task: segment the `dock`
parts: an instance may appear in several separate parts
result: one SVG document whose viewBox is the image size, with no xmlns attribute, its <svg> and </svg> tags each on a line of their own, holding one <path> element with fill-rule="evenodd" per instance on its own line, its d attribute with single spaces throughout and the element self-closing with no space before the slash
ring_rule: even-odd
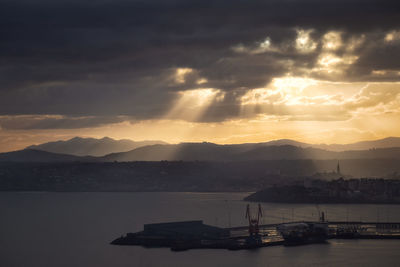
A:
<svg viewBox="0 0 400 267">
<path fill-rule="evenodd" d="M 342 236 L 337 233 L 343 231 L 347 233 L 353 231 L 358 233 L 357 237 L 361 239 L 400 239 L 400 222 L 373 222 L 351 221 L 327 221 L 330 233 L 329 238 L 341 238 Z M 270 236 L 280 236 L 275 229 L 280 225 L 285 223 L 276 223 L 274 224 L 263 224 L 259 225 L 260 233 Z M 225 228 L 230 231 L 232 236 L 244 236 L 248 235 L 248 226 L 240 226 L 236 227 Z M 301 223 L 306 221 L 293 221 L 291 222 L 284 222 L 287 223 Z"/>
<path fill-rule="evenodd" d="M 228 249 L 232 250 L 247 249 L 253 249 L 271 246 L 284 245 L 284 240 L 277 228 L 280 224 L 262 224 L 258 225 L 258 234 L 259 240 L 255 243 L 248 242 L 252 236 L 249 232 L 249 226 L 243 226 L 226 228 L 222 228 L 206 225 L 201 221 L 187 221 L 185 222 L 179 222 L 152 224 L 146 224 L 143 231 L 135 233 L 129 233 L 114 240 L 110 244 L 119 245 L 136 245 L 148 247 L 168 247 L 175 251 L 181 251 L 191 249 Z M 332 221 L 327 223 L 329 231 L 328 239 L 400 239 L 400 222 L 373 222 L 351 221 Z M 304 221 L 286 222 L 289 223 L 305 223 Z"/>
</svg>

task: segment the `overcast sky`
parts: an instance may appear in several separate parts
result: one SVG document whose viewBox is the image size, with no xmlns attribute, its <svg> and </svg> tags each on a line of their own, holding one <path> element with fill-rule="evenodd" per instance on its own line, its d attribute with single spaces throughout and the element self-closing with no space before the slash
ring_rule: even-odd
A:
<svg viewBox="0 0 400 267">
<path fill-rule="evenodd" d="M 246 1 L 134 0 L 58 0 L 0 0 L 0 152 L 19 149 L 31 144 L 70 138 L 74 136 L 128 138 L 136 140 L 157 139 L 173 143 L 185 141 L 207 141 L 219 143 L 257 142 L 283 138 L 315 143 L 343 143 L 400 135 L 400 6 L 397 1 L 307 0 Z"/>
</svg>

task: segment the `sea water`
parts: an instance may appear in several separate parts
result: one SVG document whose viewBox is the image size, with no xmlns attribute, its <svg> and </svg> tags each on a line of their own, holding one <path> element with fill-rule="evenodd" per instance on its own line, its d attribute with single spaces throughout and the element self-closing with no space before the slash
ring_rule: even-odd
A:
<svg viewBox="0 0 400 267">
<path fill-rule="evenodd" d="M 144 223 L 152 223 L 188 220 L 202 220 L 207 224 L 223 227 L 243 226 L 247 224 L 245 217 L 246 202 L 241 201 L 248 193 L 63 193 L 41 192 L 1 192 L 0 197 L 0 266 L 9 267 L 18 266 L 69 266 L 212 266 L 391 266 L 400 266 L 400 240 L 330 240 L 328 244 L 316 244 L 294 247 L 277 246 L 248 251 L 209 250 L 210 249 L 173 252 L 166 248 L 146 248 L 135 246 L 115 246 L 108 244 L 114 239 L 129 232 L 141 231 Z M 324 211 L 328 220 L 351 220 L 400 222 L 400 205 L 345 205 L 341 204 L 321 205 L 262 203 L 263 212 L 262 223 L 272 223 L 305 220 L 317 220 L 319 211 Z M 256 212 L 256 204 L 252 203 L 253 211 Z"/>
</svg>

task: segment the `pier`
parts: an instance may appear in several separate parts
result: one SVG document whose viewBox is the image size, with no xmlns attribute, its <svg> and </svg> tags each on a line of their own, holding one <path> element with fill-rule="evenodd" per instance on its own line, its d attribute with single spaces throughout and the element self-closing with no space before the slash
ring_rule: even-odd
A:
<svg viewBox="0 0 400 267">
<path fill-rule="evenodd" d="M 348 239 L 400 239 L 400 222 L 373 222 L 351 221 L 328 221 L 329 233 L 329 238 L 331 239 L 335 238 L 339 239 L 343 238 Z M 276 229 L 279 225 L 289 223 L 301 223 L 305 221 L 295 221 L 291 222 L 271 224 L 265 224 L 259 225 L 260 233 L 266 241 L 271 241 L 282 240 L 282 238 Z M 236 238 L 248 236 L 248 226 L 241 226 L 237 227 L 225 228 L 230 231 L 232 237 Z"/>
<path fill-rule="evenodd" d="M 284 240 L 277 228 L 281 225 L 287 224 L 318 223 L 318 222 L 295 221 L 291 222 L 272 224 L 264 224 L 258 225 L 257 234 L 257 242 L 252 243 L 248 240 L 254 240 L 254 233 L 251 234 L 249 226 L 243 226 L 226 228 L 222 228 L 205 225 L 200 221 L 183 222 L 152 224 L 144 225 L 144 231 L 133 233 L 129 233 L 125 236 L 116 239 L 110 244 L 119 245 L 138 245 L 148 247 L 169 247 L 175 251 L 204 248 L 215 249 L 228 249 L 232 250 L 245 249 L 252 249 L 271 246 L 284 245 Z M 328 239 L 400 239 L 400 222 L 373 222 L 351 221 L 332 221 L 324 223 L 328 223 Z"/>
<path fill-rule="evenodd" d="M 383 230 L 381 229 L 392 230 L 394 231 L 397 230 L 400 232 L 400 222 L 373 222 L 351 221 L 327 221 L 327 224 L 328 222 L 330 228 L 334 228 L 338 226 L 364 226 L 371 228 L 372 227 L 376 229 Z M 259 225 L 260 230 L 261 229 L 267 229 L 279 226 L 279 225 L 289 223 L 300 223 L 305 221 L 289 221 L 284 223 L 264 224 Z M 238 227 L 234 227 L 224 228 L 233 231 L 247 230 L 249 226 L 236 226 Z"/>
</svg>

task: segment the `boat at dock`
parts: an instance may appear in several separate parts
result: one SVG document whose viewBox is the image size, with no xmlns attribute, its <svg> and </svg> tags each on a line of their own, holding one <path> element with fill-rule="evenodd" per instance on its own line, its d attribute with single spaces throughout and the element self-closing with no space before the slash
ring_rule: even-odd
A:
<svg viewBox="0 0 400 267">
<path fill-rule="evenodd" d="M 328 238 L 328 223 L 324 222 L 301 222 L 297 223 L 288 223 L 279 225 L 277 228 L 284 240 L 284 245 L 290 246 L 295 245 L 301 245 L 315 243 L 324 243 Z"/>
<path fill-rule="evenodd" d="M 245 218 L 248 219 L 248 226 L 243 226 L 226 228 L 222 228 L 205 224 L 201 221 L 188 221 L 145 224 L 143 230 L 135 233 L 129 233 L 114 240 L 110 244 L 117 245 L 137 245 L 147 247 L 168 247 L 174 251 L 182 251 L 192 249 L 213 249 L 246 250 L 264 247 L 282 245 L 290 246 L 303 245 L 317 243 L 326 243 L 327 239 L 400 239 L 400 222 L 373 222 L 351 221 L 325 221 L 325 215 L 322 211 L 319 221 L 304 221 L 283 223 L 267 224 L 259 224 L 262 213 L 261 205 L 259 205 L 256 215 L 251 213 L 250 207 L 248 204 Z"/>
</svg>

